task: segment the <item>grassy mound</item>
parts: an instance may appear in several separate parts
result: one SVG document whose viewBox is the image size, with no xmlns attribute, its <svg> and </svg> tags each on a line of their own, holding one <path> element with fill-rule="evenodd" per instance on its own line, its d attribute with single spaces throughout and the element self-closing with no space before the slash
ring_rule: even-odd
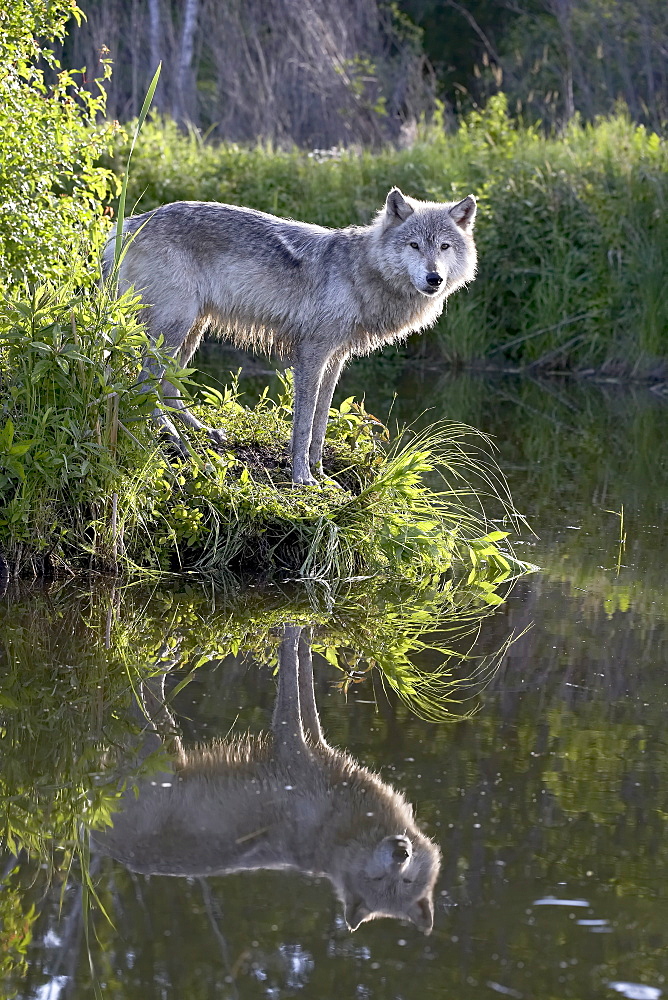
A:
<svg viewBox="0 0 668 1000">
<path fill-rule="evenodd" d="M 484 512 L 484 493 L 492 496 L 510 516 L 513 511 L 502 476 L 486 453 L 487 439 L 461 424 L 441 424 L 419 435 L 407 433 L 391 442 L 385 426 L 351 398 L 332 411 L 325 452 L 325 471 L 331 479 L 317 488 L 292 485 L 287 451 L 291 424 L 291 393 L 289 383 L 275 402 L 265 394 L 253 409 L 242 405 L 233 375 L 225 392 L 200 388 L 194 408 L 206 422 L 226 429 L 227 445 L 215 452 L 203 436 L 192 435 L 189 460 L 177 459 L 158 439 L 149 417 L 157 399 L 156 388 L 138 381 L 143 355 L 161 351 L 150 346 L 137 318 L 137 303 L 127 297 L 117 301 L 102 291 L 76 292 L 44 286 L 13 301 L 0 328 L 0 551 L 9 574 L 59 574 L 81 571 L 132 574 L 191 571 L 212 576 L 231 570 L 267 577 L 277 574 L 324 580 L 381 574 L 416 580 L 472 570 L 479 586 L 492 602 L 495 582 L 511 573 L 511 560 L 496 547 L 506 533 L 490 531 Z M 191 373 L 165 357 L 170 379 L 188 393 Z"/>
</svg>

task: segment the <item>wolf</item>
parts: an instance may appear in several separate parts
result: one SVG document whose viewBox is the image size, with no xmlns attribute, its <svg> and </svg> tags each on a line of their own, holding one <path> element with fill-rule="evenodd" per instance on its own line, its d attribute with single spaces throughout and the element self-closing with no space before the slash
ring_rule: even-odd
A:
<svg viewBox="0 0 668 1000">
<path fill-rule="evenodd" d="M 322 732 L 314 696 L 311 650 L 306 628 L 286 624 L 279 652 L 278 684 L 271 736 L 214 742 L 186 749 L 174 731 L 173 719 L 165 706 L 164 689 L 143 688 L 144 711 L 151 721 L 138 757 L 143 759 L 162 744 L 169 746 L 169 763 L 162 772 L 127 789 L 110 828 L 92 834 L 97 847 L 138 873 L 180 876 L 222 875 L 243 870 L 272 869 L 292 870 L 329 879 L 342 905 L 347 926 L 353 931 L 363 922 L 384 916 L 411 921 L 427 935 L 433 928 L 433 891 L 440 868 L 440 849 L 418 829 L 410 803 L 398 792 L 346 754 L 328 745 Z M 165 744 L 159 731 L 173 733 Z"/>
<path fill-rule="evenodd" d="M 293 430 L 291 443 L 292 475 L 294 483 L 315 485 L 322 472 L 322 451 L 332 397 L 344 363 L 353 355 L 361 355 L 431 326 L 441 314 L 448 295 L 475 278 L 477 259 L 473 233 L 477 202 L 471 194 L 459 202 L 437 203 L 410 198 L 394 187 L 371 225 L 333 229 L 277 217 L 256 210 L 213 202 L 176 202 L 128 219 L 123 226 L 127 239 L 117 278 L 120 293 L 133 286 L 146 306 L 142 314 L 152 341 L 162 336 L 165 349 L 186 366 L 210 326 L 238 347 L 279 353 L 288 359 L 294 368 Z M 177 416 L 193 429 L 204 430 L 216 445 L 225 439 L 223 431 L 203 425 L 187 408 L 177 389 L 163 381 L 163 393 Z M 158 408 L 154 416 L 179 451 L 186 448 L 170 418 Z M 103 256 L 103 275 L 113 272 L 114 238 L 108 241 Z M 162 378 L 164 371 L 152 370 L 153 377 Z"/>
</svg>

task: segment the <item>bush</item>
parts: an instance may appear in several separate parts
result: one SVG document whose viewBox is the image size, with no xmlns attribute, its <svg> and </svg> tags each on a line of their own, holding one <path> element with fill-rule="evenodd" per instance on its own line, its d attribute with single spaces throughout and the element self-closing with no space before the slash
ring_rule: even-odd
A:
<svg viewBox="0 0 668 1000">
<path fill-rule="evenodd" d="M 118 189 L 112 173 L 98 162 L 117 126 L 95 122 L 104 113 L 105 95 L 101 85 L 94 95 L 78 84 L 82 74 L 62 70 L 48 43 L 63 37 L 65 23 L 72 15 L 80 19 L 81 13 L 71 0 L 13 0 L 0 6 L 0 288 L 19 284 L 25 279 L 73 276 L 81 283 L 90 282 L 97 270 L 93 261 L 101 242 L 103 201 Z"/>
</svg>

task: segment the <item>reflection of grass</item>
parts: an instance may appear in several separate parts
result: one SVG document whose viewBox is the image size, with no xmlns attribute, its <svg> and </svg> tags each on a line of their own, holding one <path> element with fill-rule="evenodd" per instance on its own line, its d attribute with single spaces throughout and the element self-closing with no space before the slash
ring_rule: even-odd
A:
<svg viewBox="0 0 668 1000">
<path fill-rule="evenodd" d="M 118 793 L 110 749 L 127 745 L 138 725 L 132 714 L 132 690 L 176 649 L 185 684 L 202 663 L 241 651 L 254 652 L 260 661 L 274 663 L 284 621 L 314 625 L 316 647 L 349 677 L 377 668 L 382 678 L 416 711 L 433 719 L 446 718 L 479 689 L 493 668 L 494 657 L 479 663 L 454 650 L 476 635 L 481 623 L 492 609 L 464 584 L 414 590 L 370 585 L 368 581 L 335 596 L 326 588 L 318 598 L 302 588 L 291 593 L 252 589 L 216 600 L 198 588 L 147 593 L 131 588 L 119 592 L 108 588 L 91 591 L 67 587 L 5 608 L 0 626 L 3 656 L 0 678 L 0 717 L 3 733 L 0 797 L 3 804 L 2 843 L 15 856 L 22 848 L 56 868 L 67 867 L 80 844 L 80 824 L 103 827 L 109 818 Z M 430 671 L 417 669 L 410 654 L 428 648 L 439 656 L 441 664 Z M 419 637 L 428 629 L 430 642 Z"/>
<path fill-rule="evenodd" d="M 88 932 L 90 911 L 106 906 L 105 896 L 99 897 L 91 874 L 87 830 L 108 825 L 121 792 L 119 760 L 131 748 L 141 723 L 133 693 L 144 678 L 168 664 L 179 668 L 180 677 L 171 698 L 193 679 L 200 665 L 242 652 L 274 668 L 285 621 L 312 625 L 315 647 L 333 666 L 344 687 L 368 677 L 374 669 L 414 712 L 435 722 L 465 716 L 475 707 L 475 696 L 493 674 L 499 655 L 476 659 L 468 655 L 485 618 L 495 612 L 482 590 L 464 579 L 419 587 L 365 580 L 333 588 L 318 582 L 289 590 L 251 588 L 216 595 L 197 587 L 148 591 L 139 587 L 84 589 L 71 584 L 3 606 L 0 619 L 0 728 L 3 734 L 0 779 L 0 839 L 7 864 L 1 911 L 4 921 L 0 943 L 9 957 L 8 974 L 17 977 L 40 905 L 24 904 L 25 882 L 46 878 L 60 880 L 63 894 L 72 871 L 81 882 L 80 895 L 68 899 L 79 915 L 68 921 Z M 429 670 L 418 668 L 411 657 L 428 649 L 435 666 Z M 155 765 L 148 758 L 141 773 Z"/>
<path fill-rule="evenodd" d="M 550 761 L 544 772 L 545 785 L 565 814 L 576 816 L 587 814 L 597 823 L 613 824 L 619 815 L 624 813 L 627 806 L 623 794 L 624 779 L 629 767 L 637 752 L 636 747 L 645 737 L 644 726 L 606 719 L 604 726 L 597 718 L 593 720 L 578 718 L 564 707 L 550 711 L 545 722 L 549 728 L 552 750 Z"/>
<path fill-rule="evenodd" d="M 397 627 L 396 614 L 386 615 L 381 624 L 383 636 L 376 634 L 371 645 L 367 645 L 363 636 L 356 630 L 354 646 L 315 643 L 313 648 L 344 674 L 338 685 L 343 691 L 348 691 L 352 684 L 363 683 L 374 668 L 379 672 L 382 684 L 392 689 L 416 716 L 432 722 L 462 719 L 477 709 L 475 699 L 494 674 L 508 643 L 491 656 L 474 658 L 471 652 L 480 631 L 481 620 L 473 613 L 469 617 L 453 613 L 440 619 L 438 633 L 429 644 L 420 637 L 417 617 L 415 635 L 402 623 L 403 627 Z M 434 654 L 440 662 L 438 667 L 427 670 L 420 669 L 412 658 L 425 651 Z M 449 637 L 458 648 L 453 650 L 448 644 Z M 421 627 L 434 625 L 425 621 Z"/>
<path fill-rule="evenodd" d="M 469 715 L 475 707 L 475 697 L 492 675 L 499 657 L 474 658 L 470 652 L 486 617 L 495 614 L 487 592 L 463 576 L 420 586 L 367 580 L 333 586 L 318 580 L 297 588 L 235 588 L 216 594 L 195 585 L 149 590 L 135 585 L 119 589 L 107 584 L 90 591 L 74 582 L 0 607 L 0 728 L 3 734 L 0 779 L 1 842 L 8 864 L 0 909 L 6 921 L 0 944 L 12 945 L 21 929 L 20 947 L 24 949 L 41 908 L 34 893 L 26 892 L 26 881 L 42 887 L 45 878 L 61 883 L 62 899 L 71 873 L 81 882 L 80 894 L 68 894 L 68 926 L 88 928 L 90 911 L 108 904 L 105 893 L 98 894 L 91 873 L 86 831 L 109 823 L 120 794 L 119 775 L 141 724 L 133 693 L 145 678 L 166 665 L 178 667 L 179 678 L 169 697 L 184 689 L 203 665 L 237 653 L 253 654 L 253 660 L 274 669 L 284 622 L 312 625 L 315 647 L 332 666 L 332 678 L 344 687 L 376 673 L 416 713 L 435 722 Z M 428 651 L 432 669 L 419 668 L 412 657 Z M 12 952 L 10 970 L 15 977 L 22 961 L 20 948 Z M 155 766 L 150 758 L 142 768 Z"/>
</svg>

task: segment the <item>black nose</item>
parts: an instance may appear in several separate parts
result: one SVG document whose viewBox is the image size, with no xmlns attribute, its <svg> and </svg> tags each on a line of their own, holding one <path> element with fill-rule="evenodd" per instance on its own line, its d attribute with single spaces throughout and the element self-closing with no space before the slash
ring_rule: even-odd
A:
<svg viewBox="0 0 668 1000">
<path fill-rule="evenodd" d="M 395 862 L 402 863 L 411 856 L 411 844 L 407 837 L 403 836 L 398 836 L 393 839 L 392 857 Z"/>
<path fill-rule="evenodd" d="M 431 272 L 426 275 L 426 280 L 429 285 L 433 287 L 437 287 L 441 285 L 443 278 L 436 272 Z"/>
</svg>

